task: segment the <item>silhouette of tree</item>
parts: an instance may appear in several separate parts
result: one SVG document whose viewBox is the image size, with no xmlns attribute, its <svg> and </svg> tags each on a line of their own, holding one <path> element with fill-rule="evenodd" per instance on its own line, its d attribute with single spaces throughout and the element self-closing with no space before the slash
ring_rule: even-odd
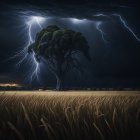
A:
<svg viewBox="0 0 140 140">
<path fill-rule="evenodd" d="M 28 49 L 29 53 L 34 52 L 35 54 L 36 59 L 39 63 L 43 58 L 45 60 L 49 69 L 55 76 L 57 80 L 57 82 L 56 89 L 59 90 L 61 89 L 62 82 L 64 77 L 71 69 L 75 68 L 79 70 L 80 72 L 81 66 L 81 65 L 77 57 L 76 58 L 77 54 L 81 53 L 90 61 L 89 48 L 88 44 L 85 38 L 80 32 L 76 32 L 70 29 L 64 28 L 59 28 L 59 27 L 55 25 L 51 25 L 46 28 L 41 30 L 36 36 L 35 41 L 34 43 L 30 45 Z"/>
</svg>

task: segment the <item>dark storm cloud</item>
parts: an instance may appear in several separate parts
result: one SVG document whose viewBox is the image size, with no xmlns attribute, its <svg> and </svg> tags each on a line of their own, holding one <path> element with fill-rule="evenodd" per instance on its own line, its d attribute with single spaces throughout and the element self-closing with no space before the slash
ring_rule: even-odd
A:
<svg viewBox="0 0 140 140">
<path fill-rule="evenodd" d="M 0 7 L 2 7 L 1 10 L 1 17 L 2 15 L 4 19 L 5 18 L 17 17 L 18 15 L 17 13 L 28 15 L 36 15 L 37 13 L 45 16 L 49 16 L 68 17 L 83 18 L 97 20 L 110 20 L 106 17 L 98 17 L 92 16 L 98 13 L 111 14 L 109 13 L 118 12 L 124 12 L 130 10 L 139 9 L 135 7 L 139 6 L 135 3 L 125 3 L 123 4 L 127 6 L 121 6 L 121 3 L 123 3 L 123 2 L 119 2 L 115 4 L 112 4 L 116 2 L 110 1 L 87 1 L 77 1 L 78 5 L 76 3 L 72 4 L 68 4 L 68 2 L 69 1 L 62 1 L 60 4 L 60 1 L 56 1 L 52 2 L 53 1 L 42 1 L 30 1 L 35 4 L 31 5 L 30 2 L 21 1 L 7 1 L 12 3 L 11 4 L 11 5 L 8 3 L 7 4 L 5 3 L 2 5 Z M 41 2 L 45 2 L 46 4 L 39 6 L 38 7 L 39 3 L 43 3 Z M 73 2 L 71 0 L 69 2 Z M 82 4 L 79 3 L 81 2 Z M 23 3 L 25 4 L 20 4 Z"/>
<path fill-rule="evenodd" d="M 79 31 L 83 33 L 89 41 L 90 46 L 90 50 L 92 61 L 87 68 L 91 73 L 87 76 L 83 77 L 79 80 L 72 77 L 73 74 L 70 74 L 66 80 L 67 85 L 92 86 L 100 86 L 104 87 L 109 86 L 117 86 L 140 87 L 140 62 L 139 64 L 140 56 L 140 44 L 135 39 L 122 25 L 118 20 L 114 18 L 115 24 L 110 17 L 104 16 L 100 16 L 98 17 L 93 15 L 102 13 L 110 16 L 113 13 L 118 13 L 122 15 L 126 20 L 138 36 L 140 36 L 140 31 L 139 27 L 140 23 L 139 16 L 140 12 L 137 3 L 131 3 L 131 1 L 125 2 L 119 1 L 117 2 L 108 0 L 106 2 L 102 0 L 100 1 L 73 1 L 74 0 L 68 1 L 59 0 L 49 1 L 11 1 L 6 0 L 3 4 L 0 9 L 0 18 L 1 16 L 0 25 L 0 65 L 1 81 L 4 81 L 1 79 L 12 79 L 12 81 L 17 80 L 23 82 L 24 73 L 28 67 L 23 67 L 17 70 L 14 66 L 17 60 L 4 61 L 13 55 L 13 52 L 17 51 L 20 45 L 24 43 L 26 39 L 26 31 L 23 35 L 19 29 L 20 25 L 24 23 L 24 17 L 33 15 L 37 16 L 54 17 L 53 23 L 57 22 L 60 26 L 65 24 L 67 26 L 71 28 Z M 107 34 L 110 42 L 110 44 L 106 45 L 102 42 L 101 38 L 100 33 L 96 31 L 94 26 L 90 24 L 86 26 L 80 26 L 74 25 L 66 21 L 59 21 L 60 17 L 63 18 L 69 18 L 71 17 L 81 19 L 86 19 L 94 21 L 100 21 L 104 22 L 103 29 Z M 55 81 L 54 77 L 47 74 L 41 77 L 47 77 L 46 85 L 55 85 Z M 2 76 L 5 71 L 6 74 L 4 78 Z M 16 71 L 16 74 L 12 73 Z M 37 85 L 39 83 L 34 83 Z"/>
<path fill-rule="evenodd" d="M 0 76 L 0 83 L 19 83 L 19 81 L 17 77 L 16 78 L 14 74 L 14 77 L 12 74 L 6 73 L 1 73 Z"/>
<path fill-rule="evenodd" d="M 23 3 L 21 4 L 25 4 L 29 3 L 27 4 L 41 5 L 45 5 L 60 4 L 58 5 L 67 4 L 77 5 L 81 5 L 84 4 L 82 5 L 88 4 L 97 6 L 108 5 L 120 5 L 124 7 L 124 6 L 135 5 L 135 6 L 140 2 L 137 0 L 132 0 L 134 1 L 130 0 L 19 0 L 21 1 L 17 0 L 5 0 L 2 2 L 7 3 L 16 4 Z"/>
</svg>

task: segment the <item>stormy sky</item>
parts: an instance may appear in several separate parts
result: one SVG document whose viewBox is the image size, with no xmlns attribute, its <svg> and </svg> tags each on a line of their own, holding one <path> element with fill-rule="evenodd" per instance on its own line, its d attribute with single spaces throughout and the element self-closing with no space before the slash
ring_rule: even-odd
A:
<svg viewBox="0 0 140 140">
<path fill-rule="evenodd" d="M 21 84 L 29 85 L 29 84 L 37 86 L 55 86 L 56 81 L 54 76 L 48 71 L 47 66 L 42 68 L 39 74 L 40 79 L 38 82 L 35 77 L 31 82 L 30 79 L 31 72 L 30 67 L 30 63 L 24 61 L 20 66 L 16 64 L 21 60 L 23 56 L 15 57 L 16 53 L 23 49 L 26 45 L 29 39 L 28 32 L 27 23 L 32 16 L 37 16 L 44 17 L 46 20 L 42 24 L 43 27 L 54 24 L 61 27 L 66 27 L 82 33 L 86 38 L 89 44 L 90 48 L 90 53 L 92 60 L 89 62 L 83 58 L 81 58 L 82 62 L 85 67 L 85 73 L 81 75 L 74 71 L 70 72 L 65 79 L 65 86 L 69 86 L 102 87 L 133 87 L 140 88 L 140 20 L 139 16 L 140 14 L 139 5 L 138 1 L 124 0 L 126 1 L 104 0 L 70 0 L 66 1 L 62 0 L 42 0 L 38 1 L 36 0 L 14 1 L 10 0 L 1 1 L 0 8 L 0 83 L 6 83 L 13 82 Z M 36 33 L 41 29 L 35 24 L 32 28 L 31 34 L 34 39 Z M 121 16 L 125 22 L 125 24 L 132 30 L 128 30 L 118 16 L 113 16 L 114 13 Z M 98 23 L 101 23 L 100 29 L 97 28 Z"/>
</svg>

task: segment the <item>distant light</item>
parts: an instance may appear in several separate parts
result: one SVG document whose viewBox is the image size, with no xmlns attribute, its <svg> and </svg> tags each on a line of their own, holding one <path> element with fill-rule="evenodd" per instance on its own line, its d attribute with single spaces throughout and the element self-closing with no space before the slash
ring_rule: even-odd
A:
<svg viewBox="0 0 140 140">
<path fill-rule="evenodd" d="M 8 87 L 6 86 L 15 87 L 19 87 L 21 85 L 14 83 L 0 83 L 0 86 L 3 87 Z"/>
<path fill-rule="evenodd" d="M 80 19 L 74 18 L 70 18 L 70 20 L 73 21 L 71 22 L 76 24 L 83 23 L 84 23 L 88 21 L 87 19 Z"/>
<path fill-rule="evenodd" d="M 102 14 L 96 14 L 92 16 L 102 17 L 101 16 L 107 17 L 107 15 L 100 13 Z"/>
</svg>

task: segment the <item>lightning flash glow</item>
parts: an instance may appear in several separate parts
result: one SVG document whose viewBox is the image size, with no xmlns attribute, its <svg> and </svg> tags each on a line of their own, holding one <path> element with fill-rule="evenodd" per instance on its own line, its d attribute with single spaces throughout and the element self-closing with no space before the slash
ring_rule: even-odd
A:
<svg viewBox="0 0 140 140">
<path fill-rule="evenodd" d="M 32 38 L 31 33 L 33 32 L 31 30 L 33 25 L 36 24 L 40 27 L 41 30 L 42 28 L 41 24 L 44 22 L 45 22 L 46 19 L 43 17 L 35 16 L 31 16 L 29 19 L 29 21 L 27 21 L 28 30 L 29 42 L 27 46 L 26 48 L 25 46 L 26 50 L 26 54 L 29 54 L 27 53 L 28 51 L 28 46 L 32 44 L 34 41 Z M 39 79 L 38 74 L 40 71 L 40 63 L 36 60 L 34 51 L 33 53 L 30 58 L 30 59 L 33 64 L 31 72 L 30 81 L 34 80 L 32 79 L 36 77 L 38 81 Z M 27 56 L 28 55 L 25 55 L 25 59 Z"/>
<path fill-rule="evenodd" d="M 138 38 L 136 34 L 134 32 L 127 24 L 123 18 L 122 19 L 121 15 L 117 14 L 113 14 L 111 15 L 115 16 L 119 18 L 121 22 L 128 31 L 134 36 L 136 40 L 140 42 L 140 38 Z"/>
<path fill-rule="evenodd" d="M 102 39 L 105 43 L 109 43 L 108 42 L 105 38 L 105 34 L 101 28 L 100 27 L 102 23 L 101 22 L 97 22 L 96 27 L 96 28 L 101 34 Z"/>
<path fill-rule="evenodd" d="M 31 82 L 33 81 L 33 79 L 37 78 L 38 82 L 39 80 L 39 79 L 38 75 L 40 71 L 40 66 L 41 64 L 37 61 L 35 57 L 35 53 L 33 52 L 32 56 L 31 53 L 29 56 L 28 52 L 28 48 L 34 41 L 33 37 L 32 36 L 32 29 L 34 25 L 38 25 L 38 27 L 37 31 L 41 30 L 42 29 L 42 25 L 46 20 L 46 18 L 38 16 L 30 16 L 32 17 L 28 17 L 25 22 L 26 27 L 27 29 L 28 37 L 28 41 L 27 45 L 24 46 L 22 50 L 18 52 L 15 56 L 16 58 L 17 56 L 21 57 L 21 58 L 17 64 L 17 66 L 20 66 L 23 62 L 27 61 L 26 62 L 30 64 L 31 67 L 30 68 L 31 70 L 29 75 L 30 75 L 29 77 L 31 78 L 27 79 Z"/>
<path fill-rule="evenodd" d="M 85 23 L 89 20 L 85 19 L 79 19 L 75 18 L 71 18 L 69 19 L 73 22 L 71 23 L 78 24 Z"/>
<path fill-rule="evenodd" d="M 101 14 L 103 13 L 94 15 L 92 16 L 99 17 L 105 17 L 109 19 L 111 19 L 111 15 L 112 16 L 118 17 L 120 21 L 123 25 L 133 36 L 136 40 L 140 42 L 140 38 L 138 37 L 137 36 L 132 29 L 128 26 L 126 22 L 122 17 L 120 14 L 112 14 L 109 16 L 110 15 Z M 103 41 L 106 42 L 107 42 L 104 37 L 105 34 L 99 27 L 101 23 L 100 21 L 98 24 L 97 22 L 97 26 L 96 26 L 98 31 L 101 33 Z"/>
<path fill-rule="evenodd" d="M 34 51 L 31 56 L 31 53 L 29 56 L 28 52 L 28 48 L 34 41 L 34 37 L 33 39 L 32 34 L 34 29 L 33 26 L 36 26 L 37 29 L 35 30 L 39 31 L 43 28 L 42 25 L 43 24 L 45 23 L 47 18 L 46 17 L 36 16 L 29 16 L 24 20 L 26 27 L 28 36 L 28 40 L 27 45 L 24 46 L 21 51 L 18 52 L 15 56 L 15 57 L 20 56 L 20 58 L 21 58 L 17 64 L 19 66 L 23 63 L 25 62 L 31 65 L 30 68 L 31 70 L 28 77 L 30 77 L 30 82 L 34 80 L 36 78 L 38 81 L 39 79 L 39 75 L 40 71 L 41 63 L 39 63 L 36 59 Z M 100 13 L 101 14 L 97 14 L 93 15 L 93 20 L 72 18 L 67 18 L 65 19 L 71 21 L 71 23 L 80 25 L 81 24 L 86 24 L 90 22 L 90 23 L 94 23 L 95 27 L 97 30 L 101 35 L 101 39 L 102 39 L 104 43 L 108 43 L 110 42 L 105 39 L 106 33 L 104 32 L 102 27 L 101 27 L 104 23 L 104 21 L 96 20 L 94 20 L 94 17 L 97 17 L 101 19 L 103 17 L 107 19 L 108 20 L 113 20 L 113 17 L 118 17 L 119 20 L 126 29 L 134 36 L 136 40 L 140 42 L 140 38 L 138 38 L 136 34 L 133 31 L 126 23 L 126 22 L 122 17 L 120 14 L 114 14 L 108 15 Z"/>
</svg>

